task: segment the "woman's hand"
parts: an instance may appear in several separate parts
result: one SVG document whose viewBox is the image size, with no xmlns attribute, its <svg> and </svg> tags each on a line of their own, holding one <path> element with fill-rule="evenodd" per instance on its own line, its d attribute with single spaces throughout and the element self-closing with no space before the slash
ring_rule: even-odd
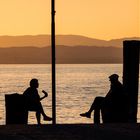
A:
<svg viewBox="0 0 140 140">
<path fill-rule="evenodd" d="M 46 91 L 42 90 L 42 92 L 43 92 L 45 97 L 49 96 L 48 95 L 48 93 Z"/>
</svg>

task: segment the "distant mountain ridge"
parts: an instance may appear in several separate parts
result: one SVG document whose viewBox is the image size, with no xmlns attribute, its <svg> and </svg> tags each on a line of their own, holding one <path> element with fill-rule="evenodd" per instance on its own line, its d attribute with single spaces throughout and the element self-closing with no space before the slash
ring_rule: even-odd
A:
<svg viewBox="0 0 140 140">
<path fill-rule="evenodd" d="M 56 46 L 56 63 L 61 64 L 90 64 L 97 63 L 122 63 L 122 50 L 121 48 L 109 47 L 103 47 L 83 46 L 78 46 L 74 47 L 66 46 Z M 44 47 L 40 48 L 36 47 L 20 47 L 22 48 L 16 47 L 12 47 L 14 48 L 0 48 L 0 64 L 50 64 L 51 62 L 51 47 Z"/>
<path fill-rule="evenodd" d="M 108 41 L 90 38 L 84 36 L 72 35 L 56 35 L 56 63 L 61 64 L 81 64 L 86 63 L 90 64 L 95 63 L 122 63 L 123 55 L 123 51 L 122 47 L 124 39 L 125 40 L 140 40 L 140 38 L 128 38 L 116 39 Z M 0 64 L 50 64 L 51 62 L 51 50 L 50 43 L 51 39 L 50 35 L 37 35 L 35 36 L 27 35 L 25 36 L 0 36 Z"/>
<path fill-rule="evenodd" d="M 126 40 L 140 40 L 140 37 L 125 38 L 109 40 L 109 41 L 97 39 L 87 37 L 78 35 L 56 35 L 56 43 L 57 45 L 72 46 L 88 46 L 105 47 L 110 47 L 108 46 L 117 47 L 122 47 L 123 41 Z M 30 46 L 43 47 L 50 46 L 51 42 L 51 38 L 50 35 L 25 35 L 23 36 L 0 36 L 0 48 L 15 47 L 26 47 Z"/>
</svg>

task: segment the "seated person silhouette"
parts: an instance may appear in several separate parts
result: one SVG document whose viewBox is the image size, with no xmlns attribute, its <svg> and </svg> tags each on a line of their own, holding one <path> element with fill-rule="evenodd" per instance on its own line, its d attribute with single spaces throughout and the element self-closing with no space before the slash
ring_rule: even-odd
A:
<svg viewBox="0 0 140 140">
<path fill-rule="evenodd" d="M 46 93 L 43 89 L 42 91 L 44 94 L 44 96 L 42 97 L 39 96 L 37 88 L 39 87 L 38 79 L 32 79 L 30 82 L 30 87 L 29 87 L 24 91 L 23 95 L 25 96 L 26 100 L 26 104 L 27 110 L 34 111 L 36 111 L 36 116 L 38 125 L 39 124 L 41 124 L 40 120 L 41 118 L 41 113 L 42 115 L 44 120 L 47 121 L 51 121 L 52 119 L 52 118 L 47 116 L 44 111 L 42 105 L 40 101 L 46 97 L 48 96 L 47 91 Z"/>
<path fill-rule="evenodd" d="M 110 89 L 105 97 L 98 96 L 96 97 L 95 98 L 90 108 L 87 112 L 80 114 L 80 116 L 84 117 L 91 118 L 91 114 L 94 109 L 94 123 L 100 123 L 100 110 L 102 114 L 103 123 L 116 122 L 126 122 L 127 120 L 127 111 L 126 96 L 124 91 L 123 86 L 118 79 L 120 77 L 116 74 L 113 74 L 109 76 L 109 81 L 111 82 L 110 87 Z"/>
</svg>

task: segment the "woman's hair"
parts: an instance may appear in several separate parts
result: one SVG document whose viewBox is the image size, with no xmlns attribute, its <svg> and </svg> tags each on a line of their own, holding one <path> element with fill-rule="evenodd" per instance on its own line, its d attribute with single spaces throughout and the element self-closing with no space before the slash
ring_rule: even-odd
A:
<svg viewBox="0 0 140 140">
<path fill-rule="evenodd" d="M 38 83 L 38 79 L 34 78 L 35 79 L 31 79 L 30 84 L 31 87 L 33 87 L 37 85 Z"/>
</svg>

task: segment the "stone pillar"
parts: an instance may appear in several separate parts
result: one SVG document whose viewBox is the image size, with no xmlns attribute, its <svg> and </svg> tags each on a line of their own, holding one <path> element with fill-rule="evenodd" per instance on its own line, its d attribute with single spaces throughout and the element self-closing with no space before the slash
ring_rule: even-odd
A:
<svg viewBox="0 0 140 140">
<path fill-rule="evenodd" d="M 123 44 L 123 83 L 126 93 L 128 96 L 128 102 L 129 118 L 129 122 L 137 122 L 137 117 L 138 99 L 138 94 L 139 76 L 139 61 L 140 41 L 134 40 L 130 40 L 128 41 L 124 41 Z"/>
</svg>

